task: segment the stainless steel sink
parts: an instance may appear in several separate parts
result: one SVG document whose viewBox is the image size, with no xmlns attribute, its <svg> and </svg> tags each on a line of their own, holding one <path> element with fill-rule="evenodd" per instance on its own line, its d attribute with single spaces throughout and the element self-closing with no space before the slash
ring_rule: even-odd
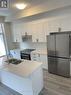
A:
<svg viewBox="0 0 71 95">
<path fill-rule="evenodd" d="M 13 64 L 18 64 L 22 62 L 21 60 L 17 59 L 16 59 L 12 58 L 14 59 L 9 59 L 5 61 L 5 62 Z"/>
</svg>

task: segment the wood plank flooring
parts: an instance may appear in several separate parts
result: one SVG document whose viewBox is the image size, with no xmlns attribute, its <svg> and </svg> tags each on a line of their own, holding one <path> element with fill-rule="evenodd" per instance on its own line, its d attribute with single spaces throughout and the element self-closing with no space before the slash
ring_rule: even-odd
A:
<svg viewBox="0 0 71 95">
<path fill-rule="evenodd" d="M 23 95 L 15 91 L 1 83 L 0 84 L 0 95 Z"/>
<path fill-rule="evenodd" d="M 51 74 L 49 74 L 47 70 L 43 70 L 44 80 L 44 87 L 42 91 L 41 91 L 39 95 L 71 95 L 71 78 L 66 78 L 59 76 Z M 9 88 L 1 83 L 0 84 L 0 95 L 22 95 L 13 90 Z"/>
<path fill-rule="evenodd" d="M 39 95 L 71 95 L 71 78 L 66 78 L 52 74 L 49 74 L 48 71 L 44 70 L 43 74 L 44 76 L 44 88 Z"/>
</svg>

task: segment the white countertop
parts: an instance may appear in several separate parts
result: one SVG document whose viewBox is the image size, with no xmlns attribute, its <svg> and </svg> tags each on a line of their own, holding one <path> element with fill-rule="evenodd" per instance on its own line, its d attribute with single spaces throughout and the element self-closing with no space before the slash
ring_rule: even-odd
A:
<svg viewBox="0 0 71 95">
<path fill-rule="evenodd" d="M 40 54 L 47 55 L 47 50 L 35 50 L 30 53 L 36 54 L 34 53 Z"/>
<path fill-rule="evenodd" d="M 17 65 L 16 65 L 9 63 L 11 64 L 6 64 L 1 70 L 3 71 L 10 72 L 14 74 L 18 75 L 22 77 L 27 77 L 31 75 L 36 69 L 42 65 L 42 63 L 41 62 L 37 62 L 25 60 L 24 61 Z"/>
</svg>

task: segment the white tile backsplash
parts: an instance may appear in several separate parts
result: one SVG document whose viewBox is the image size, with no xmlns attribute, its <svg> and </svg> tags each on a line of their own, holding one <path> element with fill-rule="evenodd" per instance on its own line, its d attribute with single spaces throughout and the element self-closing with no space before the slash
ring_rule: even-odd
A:
<svg viewBox="0 0 71 95">
<path fill-rule="evenodd" d="M 21 43 L 20 44 L 20 49 L 33 48 L 37 49 L 38 50 L 42 49 L 43 51 L 43 49 L 47 50 L 47 43 L 37 43 L 27 42 L 23 42 Z"/>
</svg>

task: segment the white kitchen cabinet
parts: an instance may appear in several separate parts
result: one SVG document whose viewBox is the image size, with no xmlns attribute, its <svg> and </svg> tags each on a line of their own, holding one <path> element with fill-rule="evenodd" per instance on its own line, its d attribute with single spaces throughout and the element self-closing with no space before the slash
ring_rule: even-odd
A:
<svg viewBox="0 0 71 95">
<path fill-rule="evenodd" d="M 59 17 L 48 19 L 45 24 L 45 30 L 47 30 L 47 35 L 49 35 L 49 33 L 54 32 L 59 32 L 59 27 L 61 30 L 61 32 L 67 31 L 71 31 L 71 17 L 69 16 L 62 16 L 64 17 Z"/>
<path fill-rule="evenodd" d="M 12 24 L 12 30 L 13 38 L 13 42 L 21 42 L 22 41 L 21 34 L 21 27 L 20 26 L 22 25 L 18 24 Z"/>
<path fill-rule="evenodd" d="M 22 40 L 22 35 L 27 35 L 25 34 L 29 35 L 32 35 L 32 42 L 46 42 L 47 40 L 46 39 L 46 35 L 49 35 L 49 33 L 54 32 L 59 32 L 59 28 L 61 28 L 61 31 L 71 31 L 71 16 L 62 16 L 58 17 L 53 17 L 42 20 L 37 20 L 29 22 L 24 23 L 24 22 L 17 23 L 13 23 L 13 41 L 16 42 L 21 42 Z"/>
<path fill-rule="evenodd" d="M 36 21 L 38 22 L 33 22 L 32 25 L 32 42 L 46 42 L 46 35 L 45 34 L 43 22 L 39 21 L 40 22 Z"/>
<path fill-rule="evenodd" d="M 42 67 L 42 63 L 38 62 L 28 61 L 29 60 L 24 60 L 23 62 L 18 65 L 10 64 L 6 66 L 0 70 L 1 82 L 12 89 L 18 92 L 22 95 L 39 95 L 40 92 L 43 88 L 43 74 Z"/>
<path fill-rule="evenodd" d="M 49 29 L 49 25 L 48 27 L 49 23 L 48 25 L 48 20 L 45 20 L 43 23 L 43 29 L 44 27 L 43 31 L 45 32 L 45 38 L 47 34 L 48 36 L 50 32 Z"/>
<path fill-rule="evenodd" d="M 59 30 L 60 27 L 61 29 L 60 19 L 59 18 L 55 18 L 53 19 L 49 19 L 48 22 L 48 29 L 49 33 L 54 32 L 58 32 Z"/>
<path fill-rule="evenodd" d="M 31 25 L 30 23 L 20 23 L 16 24 L 18 23 L 13 23 L 12 27 L 13 29 L 13 41 L 16 42 L 22 42 L 22 36 L 28 35 L 32 35 L 31 32 L 31 28 L 32 30 Z"/>
<path fill-rule="evenodd" d="M 31 32 L 32 32 L 31 23 L 25 23 L 21 25 L 21 34 L 24 35 L 32 35 Z"/>
<path fill-rule="evenodd" d="M 41 61 L 40 56 L 40 54 L 36 53 L 31 53 L 31 60 L 40 62 Z"/>
<path fill-rule="evenodd" d="M 40 58 L 40 60 L 43 64 L 43 68 L 46 69 L 48 69 L 48 64 L 47 55 L 42 55 L 41 53 Z"/>
<path fill-rule="evenodd" d="M 48 64 L 47 55 L 45 54 L 36 53 L 32 52 L 31 55 L 31 60 L 34 61 L 42 62 L 44 64 L 42 65 L 44 69 L 48 69 Z"/>
<path fill-rule="evenodd" d="M 71 17 L 63 17 L 60 19 L 61 27 L 61 31 L 71 31 Z"/>
</svg>

